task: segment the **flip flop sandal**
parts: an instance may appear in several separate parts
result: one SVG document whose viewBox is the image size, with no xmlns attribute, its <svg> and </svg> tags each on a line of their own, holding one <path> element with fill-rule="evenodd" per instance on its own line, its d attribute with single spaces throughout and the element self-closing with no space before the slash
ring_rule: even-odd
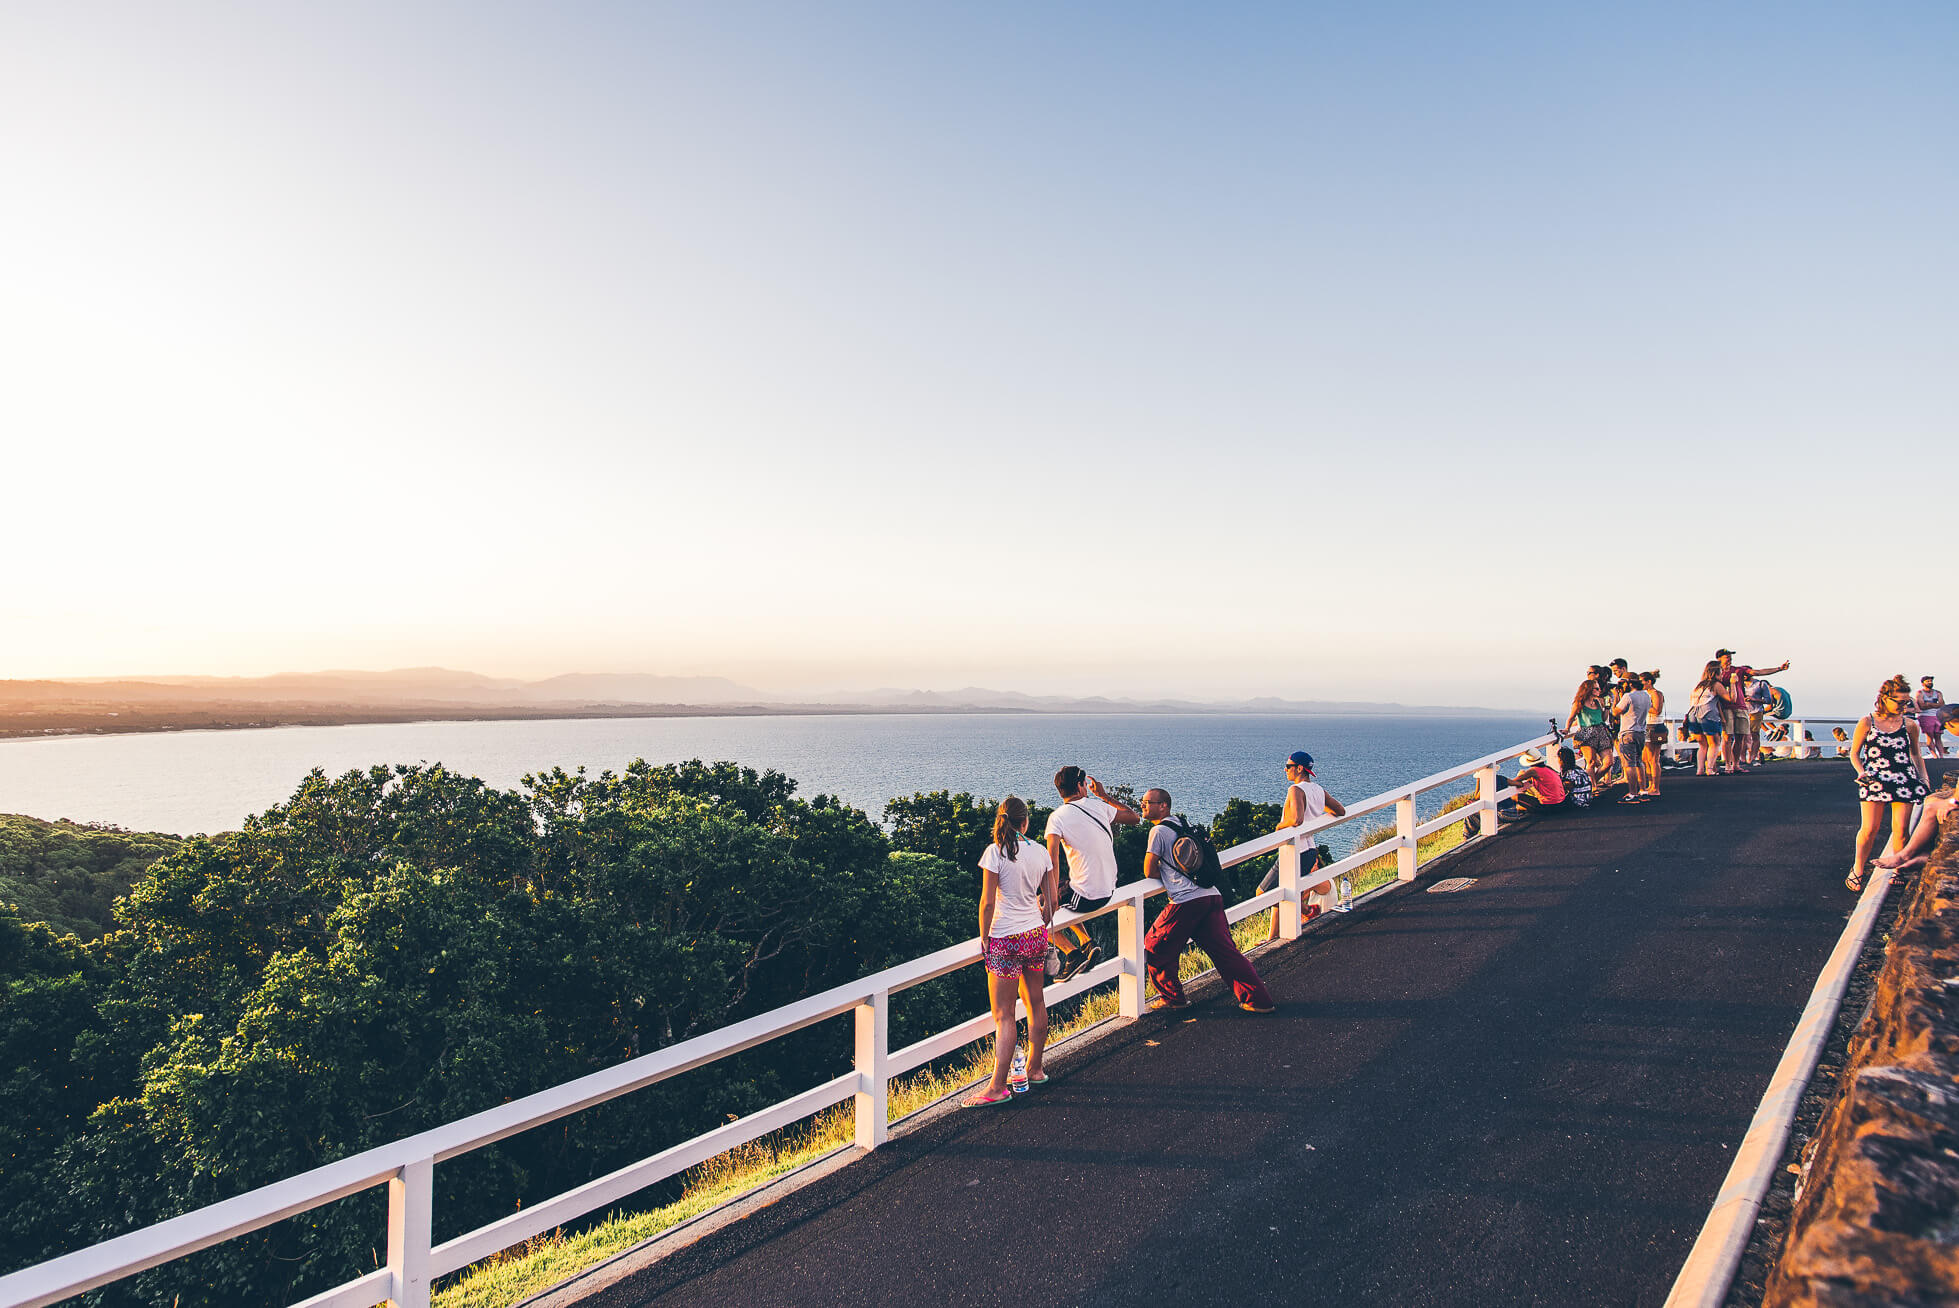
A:
<svg viewBox="0 0 1959 1308">
<path fill-rule="evenodd" d="M 990 1106 L 1011 1102 L 1014 1096 L 1011 1090 L 1004 1091 L 997 1097 L 990 1096 L 982 1092 L 971 1096 L 961 1101 L 961 1107 L 968 1108 Z"/>
<path fill-rule="evenodd" d="M 1046 1084 L 1050 1079 L 1049 1075 L 1044 1072 L 1037 1076 L 1030 1076 L 1028 1079 L 1030 1086 L 1037 1086 Z"/>
<path fill-rule="evenodd" d="M 1853 869 L 1846 877 L 1844 883 L 1846 888 L 1853 892 L 1860 892 L 1863 887 L 1864 874 L 1862 869 Z"/>
</svg>

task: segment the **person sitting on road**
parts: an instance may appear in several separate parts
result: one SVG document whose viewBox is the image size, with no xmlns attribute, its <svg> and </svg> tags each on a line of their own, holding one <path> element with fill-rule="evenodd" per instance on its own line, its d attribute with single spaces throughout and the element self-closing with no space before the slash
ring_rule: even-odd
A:
<svg viewBox="0 0 1959 1308">
<path fill-rule="evenodd" d="M 1959 794 L 1945 792 L 1928 797 L 1921 805 L 1919 817 L 1906 844 L 1902 848 L 1882 854 L 1873 861 L 1873 866 L 1891 870 L 1909 870 L 1925 863 L 1931 847 L 1937 841 L 1943 821 L 1959 806 Z"/>
<path fill-rule="evenodd" d="M 1043 834 L 1051 861 L 1060 869 L 1065 849 L 1067 874 L 1059 884 L 1059 908 L 1078 913 L 1092 912 L 1106 906 L 1113 894 L 1118 874 L 1112 832 L 1113 825 L 1135 825 L 1141 821 L 1137 812 L 1112 799 L 1098 781 L 1077 765 L 1067 765 L 1055 774 L 1054 783 L 1062 802 L 1049 817 Z M 1093 964 L 1099 953 L 1084 928 L 1077 924 L 1051 931 L 1050 942 L 1056 952 L 1049 960 L 1049 971 L 1064 982 Z"/>
<path fill-rule="evenodd" d="M 1314 780 L 1314 759 L 1304 750 L 1292 752 L 1284 764 L 1289 786 L 1281 817 L 1275 831 L 1282 831 L 1327 815 L 1344 816 L 1346 811 L 1343 805 Z M 1300 853 L 1302 877 L 1319 866 L 1318 850 L 1315 846 Z M 1277 886 L 1279 872 L 1276 864 L 1260 882 L 1258 893 L 1263 894 Z M 1312 920 L 1322 912 L 1322 905 L 1309 902 L 1302 910 L 1302 923 Z M 1266 943 L 1277 941 L 1280 928 L 1278 911 L 1274 909 Z M 1323 883 L 1310 889 L 1309 895 L 1331 895 L 1331 883 Z"/>
<path fill-rule="evenodd" d="M 1170 815 L 1171 798 L 1166 789 L 1152 788 L 1143 796 L 1143 817 L 1153 824 L 1144 861 L 1144 874 L 1163 883 L 1170 901 L 1151 925 L 1145 939 L 1146 972 L 1160 996 L 1153 1008 L 1178 1009 L 1189 1007 L 1178 972 L 1184 943 L 1193 940 L 1232 987 L 1241 1009 L 1260 1014 L 1274 1012 L 1274 1001 L 1258 973 L 1233 940 L 1220 888 L 1200 884 L 1188 873 L 1200 870 L 1179 857 L 1180 850 L 1202 862 L 1193 842 L 1183 838 L 1189 827 Z"/>
<path fill-rule="evenodd" d="M 1504 805 L 1514 804 L 1520 816 L 1529 816 L 1564 805 L 1566 798 L 1565 780 L 1558 771 L 1545 765 L 1543 757 L 1533 750 L 1525 752 L 1518 758 L 1519 770 L 1514 778 L 1496 777 L 1498 791 L 1512 791 L 1512 795 L 1499 797 L 1499 815 L 1503 816 Z"/>
<path fill-rule="evenodd" d="M 1024 1001 L 1028 1012 L 1028 1050 L 1026 1070 L 1030 1084 L 1046 1082 L 1042 1067 L 1047 1028 L 1042 971 L 1047 947 L 1047 925 L 1055 912 L 1056 881 L 1047 851 L 1024 836 L 1030 815 L 1026 803 L 1011 795 L 1000 803 L 995 817 L 993 840 L 978 862 L 984 877 L 979 913 L 982 953 L 995 1029 L 994 1069 L 988 1085 L 963 1101 L 963 1106 L 973 1107 L 1004 1103 L 1012 1098 L 1010 1078 L 1018 1031 L 1016 999 Z"/>
<path fill-rule="evenodd" d="M 1560 746 L 1558 750 L 1559 765 L 1564 783 L 1566 807 L 1575 811 L 1588 810 L 1592 801 L 1593 790 L 1591 774 L 1587 769 L 1580 765 L 1572 749 L 1567 746 Z"/>
</svg>

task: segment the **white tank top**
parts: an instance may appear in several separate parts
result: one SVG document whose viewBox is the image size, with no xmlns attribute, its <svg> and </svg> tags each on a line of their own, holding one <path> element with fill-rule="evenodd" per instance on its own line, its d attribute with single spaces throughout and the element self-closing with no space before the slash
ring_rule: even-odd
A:
<svg viewBox="0 0 1959 1308">
<path fill-rule="evenodd" d="M 1302 800 L 1304 816 L 1302 822 L 1307 822 L 1326 816 L 1325 789 L 1314 781 L 1292 783 L 1291 790 L 1299 792 Z"/>
</svg>

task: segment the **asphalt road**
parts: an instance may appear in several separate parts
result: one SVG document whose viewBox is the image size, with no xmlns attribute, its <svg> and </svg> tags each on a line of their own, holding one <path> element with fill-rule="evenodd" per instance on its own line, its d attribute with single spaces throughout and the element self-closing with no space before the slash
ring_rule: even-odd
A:
<svg viewBox="0 0 1959 1308">
<path fill-rule="evenodd" d="M 1437 872 L 1258 961 L 1281 1006 L 1274 1016 L 1243 1015 L 1216 986 L 1187 1014 L 1147 1016 L 1057 1067 L 1055 1080 L 1009 1107 L 953 1112 L 583 1301 L 595 1308 L 647 1305 L 905 1305 L 1297 1302 L 1334 1304 L 1660 1304 L 1691 1244 L 1853 900 L 1842 884 L 1856 812 L 1848 765 L 1824 760 L 1707 780 L 1667 775 L 1661 801 L 1528 825 L 1448 861 Z M 1422 893 L 1435 875 L 1478 879 L 1460 894 Z"/>
</svg>

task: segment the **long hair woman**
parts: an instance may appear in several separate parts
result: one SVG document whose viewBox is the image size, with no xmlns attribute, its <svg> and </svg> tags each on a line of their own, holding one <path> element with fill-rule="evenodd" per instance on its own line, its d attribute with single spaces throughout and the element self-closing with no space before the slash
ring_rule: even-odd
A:
<svg viewBox="0 0 1959 1308">
<path fill-rule="evenodd" d="M 964 1106 L 973 1107 L 1004 1103 L 1013 1097 L 1009 1081 L 1018 1035 L 1016 1000 L 1025 1002 L 1028 1016 L 1027 1074 L 1030 1085 L 1045 1082 L 1043 1059 L 1048 1020 L 1043 991 L 1048 927 L 1056 910 L 1059 885 L 1045 847 L 1025 838 L 1029 815 L 1026 803 L 1011 795 L 998 805 L 992 842 L 979 861 L 984 880 L 979 911 L 980 936 L 996 1039 L 993 1075 L 985 1088 L 963 1100 Z"/>
<path fill-rule="evenodd" d="M 1722 748 L 1723 724 L 1722 708 L 1726 695 L 1718 660 L 1710 660 L 1706 664 L 1701 678 L 1692 689 L 1688 708 L 1683 720 L 1683 730 L 1693 736 L 1696 747 L 1696 776 L 1711 776 L 1716 774 Z"/>
<path fill-rule="evenodd" d="M 1575 691 L 1565 729 L 1580 749 L 1587 770 L 1595 786 L 1603 783 L 1604 773 L 1611 768 L 1612 731 L 1606 725 L 1606 708 L 1600 679 L 1608 671 L 1600 665 L 1592 665 Z"/>
<path fill-rule="evenodd" d="M 1895 854 L 1903 848 L 1912 807 L 1929 794 L 1931 789 L 1922 754 L 1918 725 L 1911 715 L 1912 692 L 1902 673 L 1887 680 L 1880 689 L 1872 713 L 1860 718 L 1852 734 L 1851 758 L 1857 777 L 1861 815 L 1852 868 L 1844 883 L 1851 891 L 1860 891 L 1886 810 L 1890 816 L 1889 852 Z"/>
<path fill-rule="evenodd" d="M 1651 698 L 1646 727 L 1645 758 L 1647 783 L 1646 794 L 1658 797 L 1663 748 L 1668 744 L 1668 728 L 1664 721 L 1665 694 L 1656 686 L 1661 674 L 1657 669 L 1638 674 L 1638 680 Z"/>
</svg>

